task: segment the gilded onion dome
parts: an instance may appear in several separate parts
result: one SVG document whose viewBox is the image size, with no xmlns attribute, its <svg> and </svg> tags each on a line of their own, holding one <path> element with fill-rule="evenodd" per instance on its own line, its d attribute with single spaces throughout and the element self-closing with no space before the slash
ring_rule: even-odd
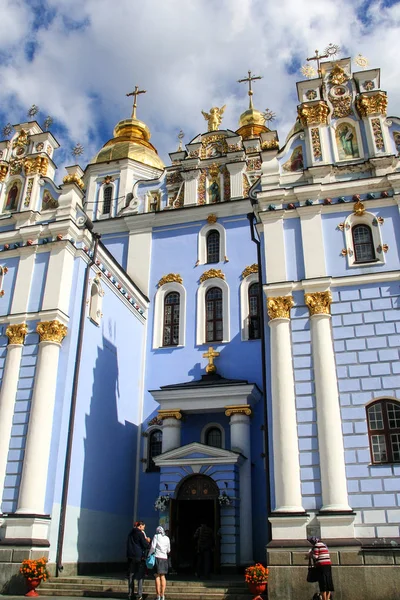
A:
<svg viewBox="0 0 400 600">
<path fill-rule="evenodd" d="M 239 128 L 236 132 L 244 138 L 244 139 L 258 136 L 263 132 L 271 131 L 265 126 L 265 116 L 259 111 L 254 108 L 253 101 L 253 91 L 251 86 L 252 82 L 263 77 L 257 76 L 252 76 L 250 70 L 248 73 L 248 77 L 240 80 L 239 83 L 249 83 L 249 88 L 248 92 L 249 100 L 249 108 L 241 114 L 239 121 Z"/>
<path fill-rule="evenodd" d="M 143 122 L 136 118 L 136 105 L 134 108 L 131 118 L 122 120 L 114 127 L 113 138 L 108 141 L 92 160 L 91 164 L 123 159 L 128 158 L 151 167 L 162 170 L 166 167 L 158 154 L 156 148 L 149 142 L 151 135 L 148 126 Z"/>
</svg>

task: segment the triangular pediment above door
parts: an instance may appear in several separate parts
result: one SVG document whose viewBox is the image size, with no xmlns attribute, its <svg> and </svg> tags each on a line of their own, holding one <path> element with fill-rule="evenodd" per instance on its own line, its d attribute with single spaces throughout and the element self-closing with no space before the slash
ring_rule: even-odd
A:
<svg viewBox="0 0 400 600">
<path fill-rule="evenodd" d="M 223 464 L 232 464 L 241 463 L 244 458 L 240 453 L 210 446 L 196 442 L 174 449 L 157 456 L 154 460 L 157 466 L 161 467 L 170 466 Z"/>
</svg>

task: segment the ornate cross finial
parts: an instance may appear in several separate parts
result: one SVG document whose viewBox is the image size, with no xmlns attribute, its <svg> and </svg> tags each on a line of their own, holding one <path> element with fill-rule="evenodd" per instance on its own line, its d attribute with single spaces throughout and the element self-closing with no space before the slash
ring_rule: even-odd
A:
<svg viewBox="0 0 400 600">
<path fill-rule="evenodd" d="M 132 96 L 134 97 L 134 100 L 132 113 L 131 118 L 135 119 L 136 117 L 137 100 L 137 96 L 140 94 L 146 93 L 146 90 L 140 90 L 138 86 L 136 84 L 134 91 L 126 94 L 127 97 Z"/>
<path fill-rule="evenodd" d="M 262 76 L 252 76 L 250 69 L 248 72 L 248 77 L 237 81 L 240 83 L 244 82 L 242 83 L 248 82 L 249 86 L 248 94 L 249 98 L 249 108 L 252 109 L 253 107 L 253 103 L 252 98 L 253 94 L 252 87 L 252 83 L 253 81 L 262 79 Z"/>
<path fill-rule="evenodd" d="M 208 351 L 207 352 L 203 354 L 203 357 L 208 359 L 208 363 L 206 367 L 206 373 L 210 374 L 215 373 L 216 373 L 216 367 L 214 363 L 214 358 L 218 357 L 221 353 L 214 351 L 213 347 L 209 347 Z"/>
<path fill-rule="evenodd" d="M 183 131 L 184 130 L 180 130 L 177 136 L 177 137 L 179 141 L 178 151 L 181 151 L 182 149 L 182 141 L 185 135 Z"/>
<path fill-rule="evenodd" d="M 320 65 L 320 61 L 325 58 L 329 58 L 330 55 L 328 53 L 321 55 L 319 55 L 319 51 L 317 50 L 315 50 L 315 56 L 307 58 L 306 60 L 309 61 L 313 61 L 313 60 L 317 61 L 317 68 L 318 76 L 321 76 Z"/>
</svg>

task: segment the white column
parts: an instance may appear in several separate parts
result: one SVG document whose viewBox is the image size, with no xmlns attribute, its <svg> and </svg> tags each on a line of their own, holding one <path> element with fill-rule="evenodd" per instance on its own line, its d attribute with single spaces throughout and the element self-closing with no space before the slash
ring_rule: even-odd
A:
<svg viewBox="0 0 400 600">
<path fill-rule="evenodd" d="M 198 181 L 201 171 L 198 169 L 194 170 L 183 172 L 181 174 L 184 181 L 184 205 L 190 205 L 197 204 L 198 188 Z"/>
<path fill-rule="evenodd" d="M 230 180 L 231 198 L 242 198 L 244 193 L 243 182 L 243 175 L 246 164 L 246 162 L 242 161 L 244 162 L 239 162 L 228 164 L 226 166 L 230 175 Z"/>
<path fill-rule="evenodd" d="M 181 444 L 181 422 L 182 416 L 179 410 L 174 411 L 160 410 L 158 413 L 158 417 L 163 420 L 162 437 L 162 453 L 164 453 L 175 448 L 179 448 Z"/>
<path fill-rule="evenodd" d="M 26 324 L 22 323 L 8 326 L 6 330 L 6 334 L 9 340 L 0 394 L 0 507 L 3 493 L 10 439 L 11 435 L 15 401 L 19 377 L 22 352 L 25 336 L 28 330 Z"/>
<path fill-rule="evenodd" d="M 302 504 L 296 414 L 294 382 L 290 325 L 290 310 L 293 305 L 293 296 L 282 296 L 268 299 L 268 313 L 270 317 L 269 325 L 271 332 L 271 373 L 274 474 L 275 488 L 275 507 L 274 512 L 304 512 Z"/>
<path fill-rule="evenodd" d="M 230 417 L 231 449 L 238 451 L 247 459 L 240 465 L 239 470 L 240 515 L 240 527 L 239 531 L 240 537 L 240 565 L 247 565 L 253 562 L 252 516 L 252 497 L 251 474 L 251 447 L 250 420 L 251 410 L 250 406 L 244 406 L 240 407 L 228 407 L 225 414 Z"/>
<path fill-rule="evenodd" d="M 348 501 L 345 467 L 344 451 L 340 409 L 335 362 L 331 329 L 330 305 L 333 300 L 329 291 L 305 294 L 305 301 L 310 310 L 312 351 L 315 375 L 317 420 L 323 506 L 321 511 L 351 511 Z"/>
<path fill-rule="evenodd" d="M 62 341 L 67 332 L 67 328 L 56 320 L 38 323 L 37 330 L 40 336 L 39 350 L 29 422 L 17 509 L 16 513 L 34 514 L 38 515 L 44 514 L 45 506 L 45 498 L 50 450 L 57 379 L 59 354 Z"/>
</svg>

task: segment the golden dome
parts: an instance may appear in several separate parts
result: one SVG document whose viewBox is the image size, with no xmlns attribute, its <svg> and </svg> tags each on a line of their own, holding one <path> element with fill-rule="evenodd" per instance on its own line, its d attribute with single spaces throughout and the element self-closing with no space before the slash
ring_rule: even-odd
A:
<svg viewBox="0 0 400 600">
<path fill-rule="evenodd" d="M 129 158 L 146 165 L 162 170 L 166 167 L 158 154 L 154 146 L 149 142 L 151 135 L 148 126 L 143 122 L 132 116 L 131 118 L 120 121 L 116 126 L 113 133 L 113 138 L 108 141 L 92 160 L 91 164 Z"/>
<path fill-rule="evenodd" d="M 263 114 L 259 111 L 255 109 L 251 104 L 250 108 L 241 114 L 239 121 L 239 128 L 236 132 L 244 138 L 244 139 L 259 136 L 262 132 L 266 132 L 270 131 L 265 125 L 265 118 Z"/>
</svg>

